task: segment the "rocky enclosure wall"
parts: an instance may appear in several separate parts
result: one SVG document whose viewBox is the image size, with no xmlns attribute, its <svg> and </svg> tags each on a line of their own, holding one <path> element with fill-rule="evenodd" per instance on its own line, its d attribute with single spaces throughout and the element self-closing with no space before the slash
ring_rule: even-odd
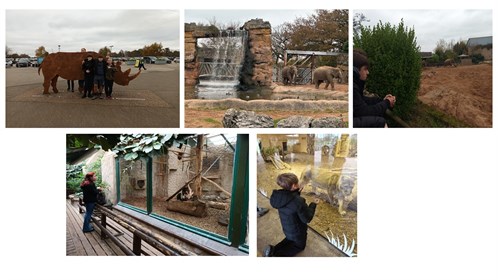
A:
<svg viewBox="0 0 498 280">
<path fill-rule="evenodd" d="M 252 19 L 244 24 L 242 28 L 248 32 L 247 48 L 243 66 L 240 75 L 240 81 L 241 85 L 252 86 L 270 86 L 272 82 L 272 70 L 271 35 L 271 26 L 269 22 L 261 19 Z"/>
<path fill-rule="evenodd" d="M 245 49 L 244 62 L 239 78 L 240 84 L 247 87 L 262 86 L 270 86 L 272 82 L 272 64 L 271 41 L 271 26 L 269 22 L 261 19 L 252 19 L 244 24 L 241 29 L 248 31 L 247 45 Z M 200 26 L 193 23 L 185 23 L 184 40 L 185 78 L 185 86 L 196 86 L 199 82 L 199 70 L 200 64 L 197 58 L 197 40 L 200 38 L 207 38 L 219 36 L 220 32 L 215 26 Z"/>
</svg>

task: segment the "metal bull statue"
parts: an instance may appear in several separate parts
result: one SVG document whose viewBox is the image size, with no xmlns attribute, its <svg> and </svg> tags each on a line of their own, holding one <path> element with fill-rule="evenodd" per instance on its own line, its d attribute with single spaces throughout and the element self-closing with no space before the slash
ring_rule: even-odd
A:
<svg viewBox="0 0 498 280">
<path fill-rule="evenodd" d="M 44 89 L 43 94 L 47 94 L 51 84 L 54 93 L 58 93 L 57 84 L 57 79 L 60 77 L 69 80 L 84 80 L 84 74 L 82 70 L 82 61 L 88 57 L 88 55 L 92 55 L 95 60 L 99 54 L 95 52 L 59 52 L 57 53 L 52 53 L 45 57 L 38 69 L 38 74 L 40 74 L 40 70 L 42 70 L 44 77 L 44 81 L 43 85 Z M 116 84 L 124 86 L 128 85 L 130 81 L 138 77 L 141 72 L 140 71 L 133 75 L 130 76 L 131 68 L 122 73 L 120 61 L 116 65 L 117 70 L 114 81 Z"/>
<path fill-rule="evenodd" d="M 357 191 L 356 177 L 341 174 L 341 172 L 336 172 L 329 170 L 317 168 L 314 169 L 309 166 L 300 174 L 300 184 L 302 188 L 311 182 L 312 192 L 316 194 L 316 189 L 319 188 L 326 191 L 329 199 L 329 204 L 338 205 L 338 210 L 341 215 L 345 215 L 349 205 L 349 203 L 356 199 Z"/>
</svg>

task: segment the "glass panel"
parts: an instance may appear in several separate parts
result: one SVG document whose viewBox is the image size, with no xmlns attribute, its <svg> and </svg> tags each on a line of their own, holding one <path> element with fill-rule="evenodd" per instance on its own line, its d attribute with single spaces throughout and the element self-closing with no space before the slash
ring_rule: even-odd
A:
<svg viewBox="0 0 498 280">
<path fill-rule="evenodd" d="M 324 237 L 323 242 L 334 242 L 333 238 L 343 244 L 346 235 L 350 255 L 355 255 L 357 251 L 357 183 L 357 135 L 341 134 L 315 134 L 285 135 L 281 134 L 265 135 L 259 134 L 258 139 L 259 144 L 257 166 L 258 197 L 258 253 L 262 255 L 263 247 L 270 244 L 274 245 L 283 239 L 284 235 L 280 226 L 273 226 L 274 223 L 280 223 L 278 210 L 271 207 L 268 199 L 274 190 L 282 188 L 276 184 L 277 176 L 283 173 L 292 173 L 296 175 L 302 188 L 300 196 L 305 198 L 307 204 L 317 200 L 318 204 L 313 219 L 309 224 L 308 235 L 320 235 Z M 332 256 L 331 252 L 326 252 L 319 249 L 312 252 L 318 256 Z M 354 239 L 355 246 L 351 247 Z M 336 254 L 340 256 L 344 254 Z"/>
<path fill-rule="evenodd" d="M 120 172 L 120 198 L 121 202 L 134 206 L 145 211 L 147 210 L 146 203 L 146 190 L 147 180 L 146 176 L 147 164 L 147 159 L 139 159 L 132 161 L 127 161 L 122 158 L 119 160 Z"/>
<path fill-rule="evenodd" d="M 196 147 L 185 145 L 174 146 L 170 148 L 167 155 L 153 158 L 153 213 L 226 237 L 228 233 L 228 224 L 233 173 L 234 152 L 232 148 L 236 145 L 237 135 L 233 135 L 206 135 L 196 136 L 192 139 L 203 141 Z M 200 173 L 202 177 L 196 180 L 195 176 Z"/>
</svg>

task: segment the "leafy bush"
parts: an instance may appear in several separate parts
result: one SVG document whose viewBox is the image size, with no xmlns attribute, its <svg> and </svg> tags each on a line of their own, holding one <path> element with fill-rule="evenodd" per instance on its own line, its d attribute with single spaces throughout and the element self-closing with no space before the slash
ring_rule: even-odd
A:
<svg viewBox="0 0 498 280">
<path fill-rule="evenodd" d="M 420 49 L 417 45 L 415 33 L 414 29 L 410 29 L 406 28 L 402 20 L 397 27 L 388 23 L 379 23 L 373 27 L 362 27 L 360 33 L 354 39 L 354 47 L 362 49 L 367 53 L 369 60 L 369 70 L 370 74 L 365 85 L 369 92 L 373 92 L 383 97 L 389 93 L 395 95 L 397 100 L 394 112 L 399 115 L 407 115 L 417 100 L 417 93 L 420 85 L 421 67 L 421 58 L 419 53 Z"/>
<path fill-rule="evenodd" d="M 484 56 L 482 54 L 478 53 L 476 54 L 472 54 L 471 59 L 472 59 L 472 63 L 477 64 L 483 61 L 484 61 Z"/>
<path fill-rule="evenodd" d="M 120 137 L 120 142 L 113 148 L 113 152 L 119 155 L 123 155 L 125 160 L 131 161 L 143 157 L 159 155 L 164 154 L 167 150 L 167 149 L 173 145 L 180 145 L 187 144 L 194 147 L 198 144 L 191 134 L 122 134 Z"/>
<path fill-rule="evenodd" d="M 95 162 L 88 165 L 87 168 L 87 172 L 95 172 L 96 178 L 97 176 L 97 181 L 94 182 L 96 187 L 99 187 L 103 189 L 107 188 L 107 184 L 106 183 L 102 181 L 102 175 L 101 162 L 102 156 L 95 161 Z"/>
<path fill-rule="evenodd" d="M 66 164 L 66 188 L 68 193 L 76 193 L 81 192 L 80 184 L 83 182 L 85 175 L 83 171 L 84 164 L 76 165 L 72 165 Z M 107 188 L 107 184 L 102 180 L 101 160 L 102 156 L 93 163 L 87 166 L 87 172 L 94 172 L 97 177 L 97 181 L 95 183 L 96 187 L 99 187 L 104 189 Z"/>
<path fill-rule="evenodd" d="M 79 192 L 81 191 L 80 186 L 80 185 L 84 178 L 84 175 L 82 171 L 83 166 L 81 165 L 71 165 L 67 164 L 66 167 L 66 189 L 67 189 L 69 193 L 74 193 Z"/>
</svg>

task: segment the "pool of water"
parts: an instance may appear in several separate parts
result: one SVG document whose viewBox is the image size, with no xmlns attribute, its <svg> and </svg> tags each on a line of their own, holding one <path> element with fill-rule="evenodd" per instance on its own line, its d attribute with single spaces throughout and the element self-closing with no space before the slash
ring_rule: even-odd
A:
<svg viewBox="0 0 498 280">
<path fill-rule="evenodd" d="M 200 80 L 200 83 L 194 87 L 185 87 L 185 99 L 194 99 L 217 100 L 232 98 L 236 98 L 247 101 L 263 99 L 266 100 L 276 100 L 297 99 L 306 101 L 321 100 L 335 100 L 345 98 L 347 99 L 347 94 L 341 97 L 322 92 L 308 91 L 305 90 L 301 91 L 283 92 L 275 93 L 270 89 L 261 89 L 241 90 L 238 81 L 230 80 Z"/>
<path fill-rule="evenodd" d="M 186 87 L 185 92 L 185 99 L 196 99 L 217 100 L 231 98 L 239 98 L 243 100 L 270 99 L 272 95 L 270 91 L 264 92 L 260 90 L 254 90 L 244 91 L 239 89 L 238 85 L 239 85 L 238 81 L 226 80 L 201 80 L 197 86 L 193 87 Z"/>
</svg>

